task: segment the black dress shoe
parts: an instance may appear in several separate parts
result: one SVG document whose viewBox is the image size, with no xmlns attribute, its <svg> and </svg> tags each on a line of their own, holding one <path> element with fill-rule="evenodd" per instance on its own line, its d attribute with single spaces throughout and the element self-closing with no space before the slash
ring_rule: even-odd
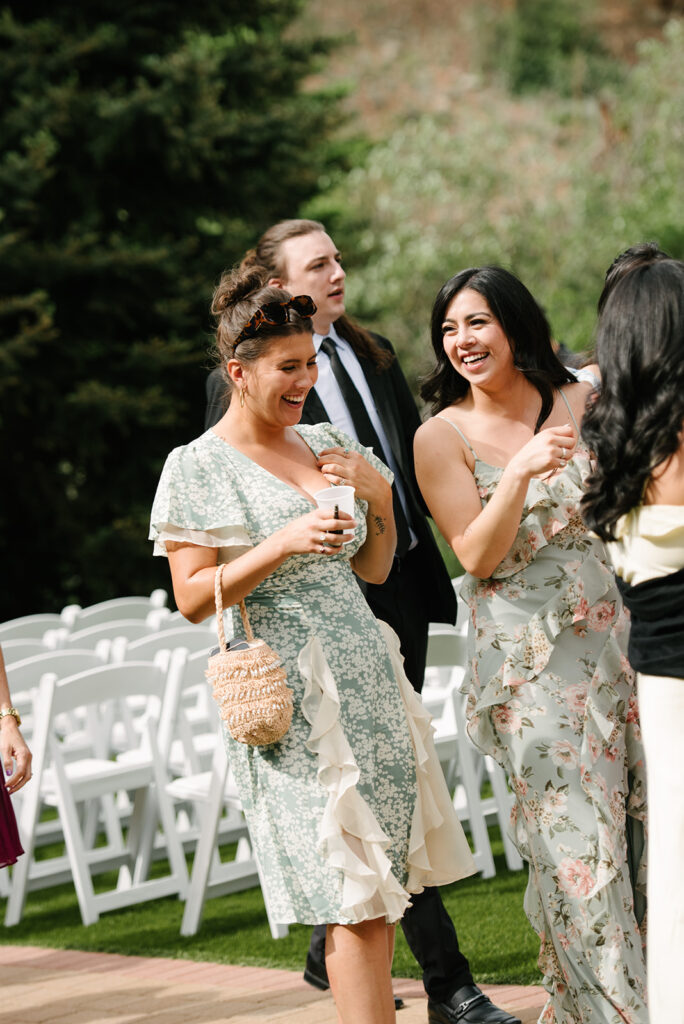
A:
<svg viewBox="0 0 684 1024">
<path fill-rule="evenodd" d="M 313 958 L 310 953 L 307 953 L 305 969 L 303 976 L 305 981 L 317 988 L 324 991 L 329 989 L 329 981 L 325 964 Z M 405 1007 L 404 1001 L 399 997 L 394 995 L 395 1010 L 399 1010 Z"/>
<path fill-rule="evenodd" d="M 521 1024 L 520 1019 L 495 1006 L 491 1001 L 475 984 L 462 986 L 454 993 L 449 1000 L 442 1002 L 428 1001 L 428 1024 Z"/>
<path fill-rule="evenodd" d="M 329 981 L 326 968 L 325 963 L 313 958 L 310 953 L 307 952 L 305 969 L 303 974 L 304 980 L 314 987 L 324 991 L 329 989 Z"/>
</svg>

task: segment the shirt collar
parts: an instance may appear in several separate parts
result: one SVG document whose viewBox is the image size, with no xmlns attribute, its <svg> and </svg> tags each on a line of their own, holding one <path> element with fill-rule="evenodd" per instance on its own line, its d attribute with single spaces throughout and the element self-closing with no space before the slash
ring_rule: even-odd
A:
<svg viewBox="0 0 684 1024">
<path fill-rule="evenodd" d="M 317 356 L 318 354 L 323 340 L 327 337 L 331 338 L 336 344 L 341 344 L 343 340 L 336 330 L 335 325 L 331 323 L 330 327 L 326 334 L 313 333 L 313 340 Z"/>
</svg>

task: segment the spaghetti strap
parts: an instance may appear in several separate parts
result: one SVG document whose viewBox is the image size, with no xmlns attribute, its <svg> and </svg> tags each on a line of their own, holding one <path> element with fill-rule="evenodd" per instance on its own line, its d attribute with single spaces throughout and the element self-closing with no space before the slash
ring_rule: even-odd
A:
<svg viewBox="0 0 684 1024">
<path fill-rule="evenodd" d="M 447 423 L 454 429 L 455 429 L 462 439 L 476 460 L 477 456 L 472 446 L 460 428 L 449 419 L 438 414 L 434 418 L 438 418 Z"/>
<path fill-rule="evenodd" d="M 569 413 L 578 435 L 578 438 L 580 435 L 580 429 L 573 412 L 571 407 L 566 397 L 562 388 L 559 388 L 559 391 L 565 403 Z"/>
</svg>

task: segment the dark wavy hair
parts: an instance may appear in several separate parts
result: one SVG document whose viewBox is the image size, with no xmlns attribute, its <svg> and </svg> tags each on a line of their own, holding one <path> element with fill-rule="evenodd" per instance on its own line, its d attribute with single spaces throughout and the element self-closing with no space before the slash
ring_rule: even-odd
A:
<svg viewBox="0 0 684 1024">
<path fill-rule="evenodd" d="M 654 469 L 678 449 L 684 417 L 684 262 L 668 259 L 634 269 L 616 284 L 607 300 L 598 326 L 597 353 L 602 379 L 602 387 L 597 399 L 588 409 L 582 425 L 582 436 L 595 454 L 597 463 L 582 501 L 582 511 L 586 524 L 604 540 L 614 540 L 614 528 L 619 518 L 641 503 L 644 489 Z"/>
<path fill-rule="evenodd" d="M 553 406 L 555 388 L 576 381 L 569 369 L 563 365 L 553 351 L 550 328 L 544 313 L 532 295 L 522 282 L 510 272 L 498 266 L 486 266 L 463 270 L 448 280 L 439 291 L 433 306 L 431 321 L 431 339 L 437 362 L 432 371 L 422 380 L 420 392 L 424 400 L 430 403 L 433 414 L 463 399 L 471 386 L 454 368 L 444 351 L 442 326 L 447 308 L 455 296 L 466 287 L 482 295 L 504 331 L 513 353 L 514 364 L 538 390 L 542 400 L 541 410 L 535 426 L 536 433 L 550 413 Z"/>
<path fill-rule="evenodd" d="M 625 276 L 636 268 L 671 258 L 668 254 L 661 250 L 655 241 L 638 243 L 618 254 L 606 271 L 603 289 L 597 303 L 598 316 L 602 313 L 608 298 L 616 284 Z"/>
</svg>

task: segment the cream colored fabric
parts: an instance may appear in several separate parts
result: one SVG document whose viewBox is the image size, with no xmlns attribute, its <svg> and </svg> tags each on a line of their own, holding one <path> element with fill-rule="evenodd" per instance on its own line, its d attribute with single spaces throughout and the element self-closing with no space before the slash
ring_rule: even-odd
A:
<svg viewBox="0 0 684 1024">
<path fill-rule="evenodd" d="M 385 916 L 389 924 L 401 918 L 408 906 L 410 893 L 420 892 L 425 885 L 447 884 L 474 873 L 475 865 L 461 826 L 453 808 L 431 737 L 431 720 L 406 677 L 397 637 L 386 623 L 378 622 L 386 641 L 404 702 L 416 761 L 416 797 L 409 840 L 408 879 L 405 888 L 398 882 L 385 851 L 390 841 L 357 788 L 360 772 L 339 720 L 340 702 L 334 677 L 318 639 L 312 636 L 299 654 L 299 668 L 306 687 L 301 710 L 312 728 L 306 746 L 318 759 L 318 780 L 329 796 L 319 831 L 319 846 L 328 850 L 328 859 L 343 875 L 342 915 L 359 921 Z"/>
<path fill-rule="evenodd" d="M 154 555 L 167 555 L 166 543 L 170 541 L 178 543 L 188 543 L 204 547 L 219 548 L 219 562 L 229 562 L 250 549 L 253 545 L 244 527 L 240 525 L 232 526 L 210 530 L 199 530 L 189 529 L 168 524 L 163 524 L 156 535 Z"/>
<path fill-rule="evenodd" d="M 684 1001 L 678 979 L 684 963 L 684 743 L 684 683 L 682 679 L 637 674 L 638 695 L 646 763 L 649 812 L 648 917 L 648 939 L 647 943 L 649 1010 L 651 1024 L 684 1024 Z M 618 521 L 616 532 L 619 540 L 608 545 L 611 560 L 620 576 L 633 585 L 678 571 L 684 567 L 684 506 L 651 505 L 638 507 Z"/>
<path fill-rule="evenodd" d="M 647 956 L 650 1024 L 684 1024 L 684 1003 L 680 978 L 684 961 L 684 742 L 684 680 L 638 674 L 638 696 L 646 760 L 649 807 L 648 922 Z"/>
<path fill-rule="evenodd" d="M 684 506 L 656 505 L 642 505 L 633 510 L 618 521 L 616 528 L 617 541 L 607 544 L 609 555 L 618 575 L 629 584 L 636 585 L 647 580 L 670 574 L 684 566 Z"/>
</svg>

